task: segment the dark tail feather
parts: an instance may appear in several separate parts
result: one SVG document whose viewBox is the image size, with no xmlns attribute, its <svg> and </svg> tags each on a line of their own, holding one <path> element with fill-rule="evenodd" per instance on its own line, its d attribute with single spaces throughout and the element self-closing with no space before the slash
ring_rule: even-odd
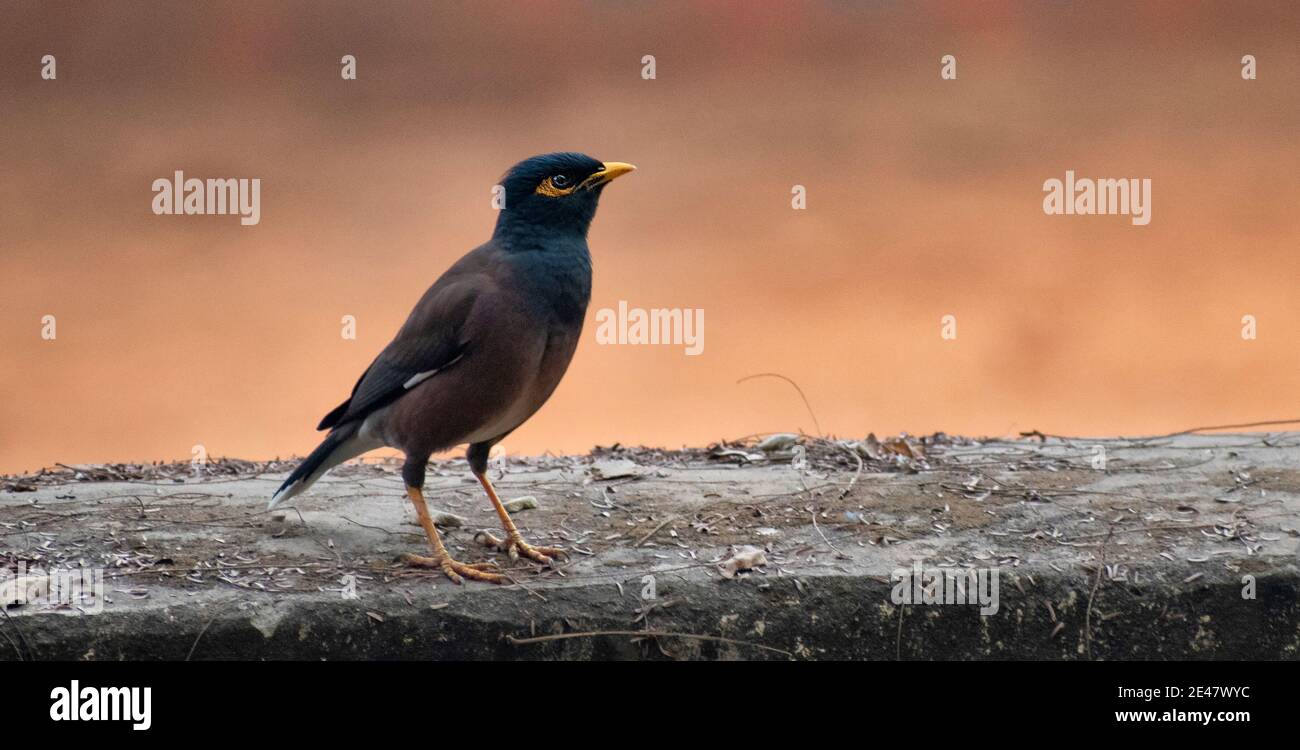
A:
<svg viewBox="0 0 1300 750">
<path fill-rule="evenodd" d="M 331 431 L 326 437 L 298 466 L 286 479 L 275 493 L 267 509 L 272 509 L 282 502 L 304 491 L 325 471 L 352 456 L 335 457 L 334 453 L 354 436 L 358 428 L 356 422 Z"/>
<path fill-rule="evenodd" d="M 346 413 L 351 404 L 351 398 L 349 398 L 326 415 L 322 419 L 318 425 L 317 430 L 323 430 L 334 427 L 343 417 Z"/>
</svg>

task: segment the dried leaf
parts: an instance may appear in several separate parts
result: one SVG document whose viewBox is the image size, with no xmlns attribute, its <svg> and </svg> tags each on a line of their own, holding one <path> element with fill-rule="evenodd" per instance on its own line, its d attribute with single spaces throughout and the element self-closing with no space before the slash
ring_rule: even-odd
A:
<svg viewBox="0 0 1300 750">
<path fill-rule="evenodd" d="M 724 577 L 730 579 L 735 577 L 738 572 L 750 570 L 768 564 L 763 549 L 748 544 L 735 549 L 731 557 L 719 564 L 719 569 Z"/>
</svg>

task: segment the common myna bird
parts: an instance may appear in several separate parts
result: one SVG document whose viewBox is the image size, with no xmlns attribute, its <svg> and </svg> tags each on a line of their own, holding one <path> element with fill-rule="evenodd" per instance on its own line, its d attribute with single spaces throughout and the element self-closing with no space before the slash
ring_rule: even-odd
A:
<svg viewBox="0 0 1300 750">
<path fill-rule="evenodd" d="M 468 443 L 467 462 L 495 508 L 507 539 L 488 538 L 514 557 L 521 555 L 547 565 L 563 549 L 531 546 L 520 535 L 486 475 L 490 449 L 535 413 L 555 390 L 575 353 L 591 291 L 591 261 L 586 237 L 602 191 L 609 182 L 635 169 L 631 164 L 599 161 L 580 153 L 554 153 L 531 158 L 512 167 L 502 180 L 505 204 L 498 217 L 492 238 L 460 259 L 427 290 L 396 335 L 359 378 L 349 398 L 322 418 L 318 430 L 330 430 L 326 438 L 287 478 L 270 501 L 271 509 L 302 492 L 335 465 L 384 445 L 405 453 L 402 474 L 407 492 L 432 547 L 433 556 L 404 555 L 409 564 L 439 568 L 455 583 L 467 578 L 493 582 L 506 582 L 505 576 L 487 571 L 493 563 L 466 564 L 451 558 L 429 515 L 422 493 L 428 459 L 434 453 Z"/>
</svg>

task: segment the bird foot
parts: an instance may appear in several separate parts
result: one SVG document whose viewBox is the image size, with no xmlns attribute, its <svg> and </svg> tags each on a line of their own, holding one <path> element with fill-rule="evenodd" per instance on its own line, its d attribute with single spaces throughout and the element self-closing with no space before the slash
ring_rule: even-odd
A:
<svg viewBox="0 0 1300 750">
<path fill-rule="evenodd" d="M 562 548 L 545 546 L 533 546 L 526 542 L 517 534 L 509 535 L 507 539 L 501 539 L 487 531 L 481 531 L 475 537 L 475 541 L 484 546 L 501 551 L 505 551 L 511 560 L 515 560 L 522 556 L 544 565 L 550 566 L 554 564 L 553 558 L 568 555 L 567 551 Z"/>
<path fill-rule="evenodd" d="M 510 581 L 506 576 L 485 571 L 497 567 L 495 563 L 489 562 L 468 564 L 457 561 L 448 556 L 438 557 L 429 557 L 408 553 L 401 556 L 403 562 L 414 567 L 439 568 L 453 583 L 462 584 L 464 578 L 494 583 L 506 583 Z"/>
</svg>

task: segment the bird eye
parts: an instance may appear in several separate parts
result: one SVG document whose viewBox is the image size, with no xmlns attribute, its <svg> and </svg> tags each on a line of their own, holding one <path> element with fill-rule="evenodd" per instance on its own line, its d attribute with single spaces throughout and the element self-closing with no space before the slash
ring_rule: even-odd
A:
<svg viewBox="0 0 1300 750">
<path fill-rule="evenodd" d="M 570 186 L 571 182 L 570 178 L 566 175 L 562 174 L 558 174 L 551 177 L 550 180 L 553 186 L 559 189 L 565 189 Z"/>
</svg>

